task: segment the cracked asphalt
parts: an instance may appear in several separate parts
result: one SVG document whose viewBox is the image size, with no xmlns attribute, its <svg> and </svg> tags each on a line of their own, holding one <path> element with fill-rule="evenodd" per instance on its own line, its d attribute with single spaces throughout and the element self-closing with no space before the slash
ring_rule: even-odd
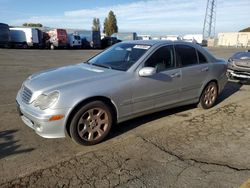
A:
<svg viewBox="0 0 250 188">
<path fill-rule="evenodd" d="M 15 110 L 15 95 L 23 79 L 33 72 L 53 67 L 77 63 L 98 52 L 89 50 L 60 50 L 56 51 L 36 50 L 8 50 L 0 49 L 0 114 L 0 187 L 172 187 L 191 188 L 210 187 L 217 188 L 239 187 L 250 178 L 250 129 L 250 85 L 242 85 L 236 82 L 229 82 L 219 98 L 216 106 L 209 110 L 198 109 L 193 105 L 172 109 L 141 117 L 118 125 L 114 127 L 108 139 L 104 142 L 95 146 L 87 147 L 78 146 L 66 139 L 45 139 L 38 136 L 22 123 Z M 214 48 L 209 50 L 220 58 L 227 58 L 238 49 L 226 49 Z M 250 187 L 249 183 L 245 183 L 245 187 Z"/>
</svg>

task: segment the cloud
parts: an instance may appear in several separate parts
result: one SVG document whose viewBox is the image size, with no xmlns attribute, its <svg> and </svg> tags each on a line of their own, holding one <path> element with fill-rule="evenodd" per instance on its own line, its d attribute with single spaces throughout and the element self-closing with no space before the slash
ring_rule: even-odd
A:
<svg viewBox="0 0 250 188">
<path fill-rule="evenodd" d="M 197 33 L 201 33 L 205 14 L 206 0 L 183 0 L 178 2 L 175 0 L 150 0 L 146 1 L 141 1 L 130 3 L 120 4 L 113 6 L 99 7 L 88 9 L 73 10 L 65 11 L 62 15 L 54 16 L 47 16 L 31 17 L 27 19 L 19 19 L 15 21 L 15 23 L 34 22 L 39 22 L 47 26 L 75 28 L 90 29 L 92 24 L 93 17 L 99 17 L 102 23 L 109 11 L 113 10 L 116 14 L 120 31 L 135 31 L 141 33 L 168 33 L 172 34 L 175 33 L 182 34 L 190 32 Z M 234 29 L 239 30 L 249 18 L 248 12 L 250 7 L 250 0 L 220 0 L 217 7 L 217 31 L 229 30 L 234 31 Z"/>
</svg>

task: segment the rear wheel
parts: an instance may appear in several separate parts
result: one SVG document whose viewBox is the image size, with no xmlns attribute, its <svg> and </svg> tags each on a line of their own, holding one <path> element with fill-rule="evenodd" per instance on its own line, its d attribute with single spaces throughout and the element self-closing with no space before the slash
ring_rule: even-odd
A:
<svg viewBox="0 0 250 188">
<path fill-rule="evenodd" d="M 204 109 L 208 109 L 214 106 L 215 103 L 218 96 L 218 87 L 216 83 L 214 82 L 210 82 L 205 88 L 203 91 L 201 96 L 200 99 L 198 106 Z"/>
<path fill-rule="evenodd" d="M 112 124 L 112 115 L 110 110 L 108 106 L 104 103 L 100 101 L 95 101 L 89 103 L 78 110 L 72 120 L 70 126 L 70 133 L 72 140 L 78 144 L 85 145 L 93 145 L 98 143 L 102 141 L 108 134 L 111 128 Z"/>
</svg>

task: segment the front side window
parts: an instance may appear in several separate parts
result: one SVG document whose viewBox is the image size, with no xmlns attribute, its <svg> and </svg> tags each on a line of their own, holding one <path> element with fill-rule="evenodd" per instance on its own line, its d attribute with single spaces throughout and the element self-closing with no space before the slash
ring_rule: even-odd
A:
<svg viewBox="0 0 250 188">
<path fill-rule="evenodd" d="M 99 54 L 88 61 L 87 63 L 97 66 L 109 68 L 117 70 L 126 71 L 151 47 L 150 45 L 134 44 L 124 43 L 120 43 L 116 45 L 115 45 Z"/>
<path fill-rule="evenodd" d="M 179 64 L 180 65 L 184 67 L 187 66 L 198 64 L 198 61 L 196 53 L 196 49 L 190 46 L 186 45 L 175 45 L 176 58 Z"/>
<path fill-rule="evenodd" d="M 161 72 L 171 68 L 173 68 L 175 67 L 174 56 L 174 51 L 173 46 L 165 46 L 160 48 L 155 52 L 153 54 L 145 63 L 145 67 L 155 67 L 157 72 Z"/>
</svg>

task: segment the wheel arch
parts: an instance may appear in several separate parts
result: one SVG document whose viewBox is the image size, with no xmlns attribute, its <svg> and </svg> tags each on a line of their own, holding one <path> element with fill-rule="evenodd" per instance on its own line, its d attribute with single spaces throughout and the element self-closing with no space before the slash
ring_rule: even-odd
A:
<svg viewBox="0 0 250 188">
<path fill-rule="evenodd" d="M 113 123 L 115 124 L 117 122 L 118 112 L 117 106 L 115 104 L 110 98 L 103 96 L 95 96 L 88 98 L 81 101 L 76 104 L 70 112 L 66 120 L 65 131 L 65 135 L 66 133 L 69 137 L 70 135 L 69 129 L 71 121 L 77 111 L 83 106 L 91 102 L 96 101 L 100 101 L 105 103 L 110 109 L 113 116 Z"/>
<path fill-rule="evenodd" d="M 209 80 L 211 81 L 206 82 L 206 84 L 204 84 L 200 92 L 199 97 L 199 102 L 201 97 L 201 96 L 204 90 L 207 86 L 209 84 L 212 82 L 215 82 L 217 86 L 218 91 L 217 89 L 218 93 L 220 88 L 219 89 L 219 85 L 218 80 L 214 79 Z"/>
</svg>

